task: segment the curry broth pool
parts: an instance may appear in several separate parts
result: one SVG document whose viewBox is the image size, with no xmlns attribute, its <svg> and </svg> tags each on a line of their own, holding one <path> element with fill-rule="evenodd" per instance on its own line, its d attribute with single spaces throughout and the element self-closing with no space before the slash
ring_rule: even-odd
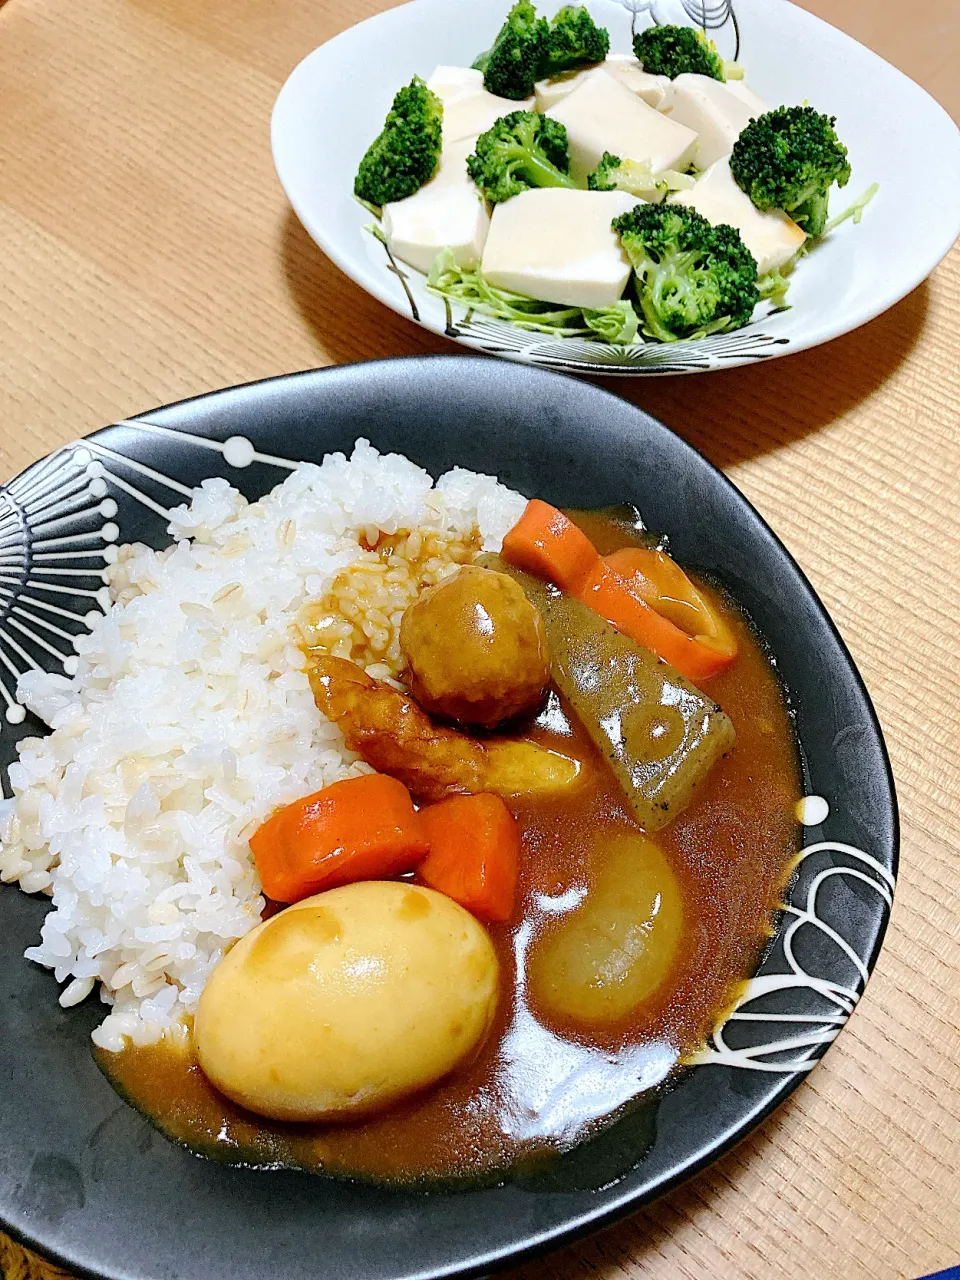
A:
<svg viewBox="0 0 960 1280">
<path fill-rule="evenodd" d="M 583 762 L 584 783 L 573 792 L 510 801 L 524 835 L 517 906 L 509 922 L 488 926 L 501 965 L 501 997 L 493 1030 L 475 1057 L 438 1084 L 370 1118 L 342 1124 L 306 1125 L 271 1121 L 241 1109 L 217 1092 L 202 1073 L 191 1050 L 162 1043 L 111 1054 L 96 1049 L 97 1061 L 118 1090 L 167 1135 L 205 1156 L 254 1166 L 293 1167 L 392 1181 L 479 1176 L 567 1148 L 587 1137 L 631 1101 L 659 1084 L 702 1043 L 759 960 L 797 848 L 796 804 L 802 795 L 798 751 L 791 719 L 777 675 L 749 625 L 727 601 L 698 580 L 697 586 L 726 616 L 740 645 L 737 661 L 710 681 L 707 689 L 735 723 L 736 747 L 715 769 L 690 806 L 654 838 L 679 884 L 683 931 L 668 973 L 654 995 L 625 1018 L 594 1027 L 575 1025 L 544 1005 L 529 980 L 529 961 L 539 941 L 595 891 L 611 851 L 640 832 L 612 772 L 558 694 L 553 691 L 531 734 L 540 743 Z M 650 545 L 650 538 L 608 513 L 576 513 L 576 520 L 604 554 L 627 545 Z"/>
</svg>

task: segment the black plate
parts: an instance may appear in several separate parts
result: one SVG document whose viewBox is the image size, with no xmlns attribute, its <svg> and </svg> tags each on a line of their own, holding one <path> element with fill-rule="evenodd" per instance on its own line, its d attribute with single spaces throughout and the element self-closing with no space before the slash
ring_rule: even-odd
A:
<svg viewBox="0 0 960 1280">
<path fill-rule="evenodd" d="M 37 561 L 38 543 L 71 536 L 64 549 L 103 548 L 103 522 L 118 524 L 120 539 L 165 543 L 163 509 L 184 500 L 176 487 L 222 473 L 253 499 L 283 479 L 284 470 L 240 443 L 223 452 L 218 442 L 244 436 L 260 454 L 313 461 L 366 435 L 378 449 L 402 451 L 436 475 L 455 465 L 493 473 L 527 495 L 586 508 L 634 500 L 651 528 L 667 533 L 677 559 L 720 580 L 756 621 L 773 653 L 795 706 L 808 794 L 827 798 L 830 816 L 813 830 L 773 946 L 749 995 L 751 1019 L 730 1019 L 709 1047 L 708 1062 L 691 1068 L 654 1108 L 641 1107 L 546 1170 L 483 1189 L 423 1192 L 353 1185 L 296 1173 L 254 1172 L 200 1160 L 166 1141 L 116 1095 L 94 1065 L 87 1036 L 103 1012 L 97 1001 L 61 1011 L 51 976 L 20 958 L 38 933 L 46 901 L 0 888 L 0 1219 L 16 1236 L 79 1271 L 112 1279 L 391 1280 L 479 1274 L 613 1220 L 690 1175 L 745 1135 L 798 1085 L 848 1017 L 876 958 L 887 921 L 897 861 L 897 815 L 888 760 L 872 707 L 848 653 L 808 582 L 775 536 L 733 486 L 686 443 L 633 406 L 580 381 L 475 357 L 386 360 L 285 377 L 190 400 L 106 429 L 32 467 L 0 494 L 0 543 L 9 590 L 0 595 L 0 654 L 20 668 L 25 651 L 51 669 L 70 642 L 10 611 L 18 601 L 68 635 L 82 630 L 101 583 L 97 574 L 59 578 L 77 597 L 56 590 L 56 560 Z M 4 767 L 22 733 L 43 731 L 15 708 L 0 737 Z M 0 678 L 11 689 L 8 665 Z"/>
</svg>

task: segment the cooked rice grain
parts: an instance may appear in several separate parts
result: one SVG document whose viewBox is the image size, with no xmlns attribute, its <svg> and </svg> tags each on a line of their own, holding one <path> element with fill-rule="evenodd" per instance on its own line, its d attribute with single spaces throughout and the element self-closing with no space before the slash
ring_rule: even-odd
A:
<svg viewBox="0 0 960 1280">
<path fill-rule="evenodd" d="M 439 580 L 481 549 L 494 550 L 523 509 L 524 499 L 490 478 L 457 469 L 437 481 L 400 455 L 382 456 L 361 439 L 350 458 L 329 454 L 320 466 L 302 464 L 271 494 L 251 505 L 223 479 L 207 480 L 171 518 L 172 543 L 160 553 L 139 545 L 123 547 L 109 573 L 114 606 L 80 646 L 80 668 L 73 679 L 31 671 L 20 679 L 19 696 L 53 731 L 43 739 L 25 739 L 9 774 L 14 793 L 0 818 L 0 879 L 53 897 L 39 940 L 25 955 L 55 972 L 65 1007 L 83 1000 L 97 982 L 111 1011 L 93 1036 L 107 1050 L 181 1033 L 209 974 L 229 946 L 258 923 L 264 902 L 247 840 L 276 807 L 365 769 L 313 703 L 300 646 L 304 637 L 385 676 L 399 674 L 398 620 L 421 586 Z"/>
</svg>

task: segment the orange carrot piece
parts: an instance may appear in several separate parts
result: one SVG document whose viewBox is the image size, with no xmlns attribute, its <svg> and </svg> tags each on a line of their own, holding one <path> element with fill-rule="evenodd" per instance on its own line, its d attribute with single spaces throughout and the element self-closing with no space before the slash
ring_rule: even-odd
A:
<svg viewBox="0 0 960 1280">
<path fill-rule="evenodd" d="M 252 835 L 250 842 L 265 894 L 279 902 L 292 903 L 325 889 L 360 880 L 385 879 L 414 868 L 428 850 L 427 842 L 407 787 L 397 780 L 380 773 L 339 781 L 278 811 Z"/>
<path fill-rule="evenodd" d="M 691 636 L 659 613 L 636 591 L 631 589 L 629 581 L 619 576 L 599 556 L 595 568 L 577 595 L 582 602 L 605 619 L 619 631 L 655 653 L 694 683 L 708 679 L 729 664 L 731 657 L 721 653 Z"/>
<path fill-rule="evenodd" d="M 447 895 L 484 922 L 506 921 L 512 914 L 516 890 L 521 843 L 519 827 L 501 798 L 488 792 L 469 796 L 455 797 L 420 810 L 419 815 L 431 850 L 418 869 L 417 876 L 425 885 Z"/>
<path fill-rule="evenodd" d="M 605 563 L 619 576 L 626 580 L 630 588 L 658 612 L 704 645 L 715 650 L 729 662 L 733 661 L 738 651 L 736 636 L 720 611 L 701 593 L 679 565 L 662 551 L 640 548 L 625 548 L 604 557 Z"/>
<path fill-rule="evenodd" d="M 508 532 L 503 541 L 502 555 L 507 562 L 540 578 L 549 580 L 568 593 L 575 594 L 595 565 L 597 553 L 587 536 L 566 516 L 556 508 L 540 500 L 534 499 L 529 501 L 520 521 Z"/>
<path fill-rule="evenodd" d="M 549 581 L 587 605 L 623 633 L 657 654 L 693 682 L 707 680 L 732 662 L 738 652 L 734 635 L 678 566 L 664 554 L 629 547 L 601 558 L 586 535 L 562 512 L 539 499 L 529 501 L 522 517 L 503 539 L 502 557 L 511 565 Z M 704 630 L 693 635 L 673 620 L 700 621 Z"/>
<path fill-rule="evenodd" d="M 642 548 L 626 547 L 601 557 L 604 563 L 618 575 L 630 580 L 635 592 L 652 605 L 660 598 L 663 592 L 663 583 L 657 580 L 656 565 L 651 563 L 650 557 L 663 553 L 647 552 Z"/>
</svg>

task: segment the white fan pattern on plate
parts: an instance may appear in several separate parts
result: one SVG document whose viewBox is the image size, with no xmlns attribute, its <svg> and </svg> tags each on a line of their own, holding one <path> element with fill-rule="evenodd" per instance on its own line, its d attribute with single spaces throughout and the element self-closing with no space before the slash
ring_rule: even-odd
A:
<svg viewBox="0 0 960 1280">
<path fill-rule="evenodd" d="M 809 1070 L 838 1033 L 854 1009 L 869 976 L 868 966 L 839 931 L 818 913 L 818 896 L 823 885 L 838 876 L 867 885 L 891 909 L 895 878 L 877 859 L 850 845 L 823 840 L 806 847 L 798 857 L 798 867 L 811 871 L 806 861 L 815 862 L 818 855 L 840 855 L 853 864 L 825 865 L 796 885 L 784 910 L 786 920 L 775 945 L 787 972 L 756 976 L 747 982 L 732 1011 L 714 1031 L 710 1043 L 691 1061 L 696 1065 L 715 1064 L 783 1074 Z M 817 930 L 834 945 L 840 957 L 838 969 L 846 966 L 851 976 L 846 982 L 810 974 L 794 953 L 797 935 L 804 929 Z M 752 1006 L 763 1006 L 764 999 L 785 992 L 801 992 L 809 999 L 810 1013 L 786 1013 Z M 727 1043 L 730 1028 L 750 1022 L 766 1028 L 769 1040 L 736 1048 Z M 796 1034 L 785 1034 L 792 1027 L 798 1027 Z"/>
<path fill-rule="evenodd" d="M 109 603 L 103 570 L 115 557 L 119 529 L 113 521 L 118 505 L 108 495 L 104 478 L 90 472 L 91 454 L 85 447 L 70 447 L 60 450 L 6 487 L 0 495 L 0 689 L 7 722 L 17 726 L 26 718 L 24 709 L 15 696 L 18 678 L 26 669 L 58 669 L 68 676 L 76 670 L 75 638 L 89 629 Z"/>
<path fill-rule="evenodd" d="M 189 502 L 193 491 L 178 480 L 92 440 L 64 447 L 0 491 L 0 692 L 8 724 L 20 725 L 27 715 L 15 692 L 20 675 L 29 669 L 57 670 L 70 677 L 77 669 L 74 640 L 93 626 L 111 602 L 103 571 L 116 559 L 121 532 L 114 520 L 119 506 L 108 490 L 112 487 L 167 520 L 171 511 L 119 472 L 123 469 L 152 480 Z M 169 434 L 220 453 L 228 467 L 244 468 L 255 461 L 289 470 L 299 465 L 287 459 L 257 452 L 248 438 L 237 436 L 222 442 L 206 440 L 133 419 L 116 424 L 150 433 Z"/>
</svg>

